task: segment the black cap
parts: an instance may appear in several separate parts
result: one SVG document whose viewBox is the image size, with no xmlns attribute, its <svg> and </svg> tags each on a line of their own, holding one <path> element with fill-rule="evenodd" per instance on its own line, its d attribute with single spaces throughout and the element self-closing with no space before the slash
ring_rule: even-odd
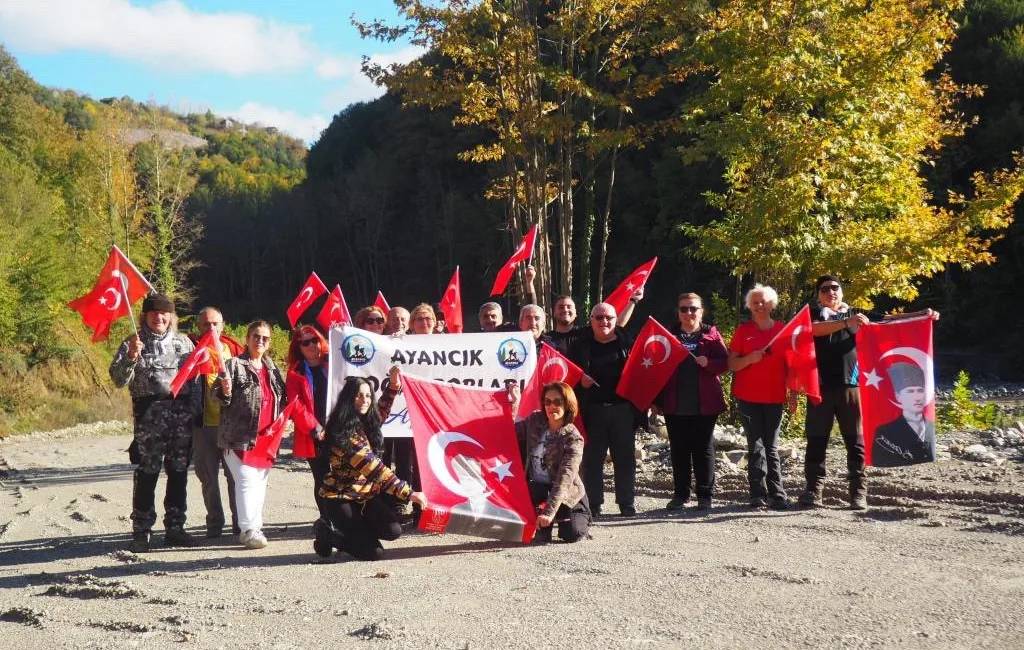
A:
<svg viewBox="0 0 1024 650">
<path fill-rule="evenodd" d="M 143 302 L 142 311 L 144 313 L 151 311 L 160 311 L 172 313 L 176 313 L 174 303 L 167 297 L 161 294 L 154 293 L 146 297 Z"/>
<path fill-rule="evenodd" d="M 819 277 L 816 282 L 815 287 L 815 291 L 819 290 L 821 286 L 827 282 L 834 282 L 842 286 L 842 281 L 836 276 L 831 274 L 827 274 Z"/>
</svg>

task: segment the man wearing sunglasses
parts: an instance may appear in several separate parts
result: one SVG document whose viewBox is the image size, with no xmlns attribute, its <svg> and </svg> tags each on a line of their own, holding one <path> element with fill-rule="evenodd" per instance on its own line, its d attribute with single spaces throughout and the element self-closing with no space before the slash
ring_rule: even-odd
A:
<svg viewBox="0 0 1024 650">
<path fill-rule="evenodd" d="M 826 452 L 833 423 L 837 421 L 847 452 L 850 509 L 867 510 L 865 471 L 865 446 L 861 420 L 856 343 L 856 334 L 859 327 L 873 321 L 890 320 L 926 315 L 937 321 L 939 314 L 930 309 L 904 314 L 893 315 L 853 310 L 843 301 L 842 284 L 837 276 L 829 274 L 818 278 L 815 287 L 817 304 L 811 308 L 811 314 L 822 401 L 816 405 L 808 402 L 805 424 L 807 439 L 805 462 L 806 489 L 798 500 L 801 505 L 807 507 L 820 507 L 826 470 Z"/>
</svg>

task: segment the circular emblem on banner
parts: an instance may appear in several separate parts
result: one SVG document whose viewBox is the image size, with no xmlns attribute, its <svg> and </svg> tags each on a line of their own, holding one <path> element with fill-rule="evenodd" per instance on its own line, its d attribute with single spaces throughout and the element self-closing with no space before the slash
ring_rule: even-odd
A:
<svg viewBox="0 0 1024 650">
<path fill-rule="evenodd" d="M 523 343 L 516 339 L 507 339 L 500 344 L 498 348 L 498 359 L 500 364 L 505 368 L 511 370 L 517 369 L 525 363 L 527 355 L 527 350 Z"/>
<path fill-rule="evenodd" d="M 349 363 L 355 366 L 361 366 L 370 362 L 374 356 L 375 348 L 372 341 L 366 336 L 359 334 L 354 334 L 346 337 L 343 341 L 341 347 L 341 352 L 344 359 Z"/>
</svg>

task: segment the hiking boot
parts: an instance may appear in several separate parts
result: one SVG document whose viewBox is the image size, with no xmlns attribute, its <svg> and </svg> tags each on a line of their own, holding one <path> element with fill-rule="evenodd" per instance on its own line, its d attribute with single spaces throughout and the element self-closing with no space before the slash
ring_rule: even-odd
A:
<svg viewBox="0 0 1024 650">
<path fill-rule="evenodd" d="M 223 533 L 223 526 L 208 526 L 206 530 L 206 538 L 213 539 L 221 537 Z"/>
<path fill-rule="evenodd" d="M 864 511 L 868 509 L 868 505 L 866 497 L 866 490 L 860 489 L 862 490 L 851 489 L 849 497 L 849 506 L 851 510 Z"/>
<path fill-rule="evenodd" d="M 787 498 L 783 497 L 771 497 L 768 502 L 768 506 L 771 510 L 782 511 L 789 510 L 791 506 Z"/>
<path fill-rule="evenodd" d="M 708 497 L 699 497 L 697 500 L 697 504 L 695 509 L 699 511 L 706 511 L 711 510 L 712 506 L 712 499 L 709 495 Z"/>
<path fill-rule="evenodd" d="M 680 497 L 675 497 L 666 504 L 665 509 L 668 510 L 682 510 L 687 503 L 689 499 Z"/>
<path fill-rule="evenodd" d="M 819 508 L 823 506 L 822 489 L 807 488 L 798 499 L 798 503 L 801 507 L 808 508 Z"/>
<path fill-rule="evenodd" d="M 763 508 L 767 506 L 767 502 L 764 497 L 760 496 L 755 496 L 750 499 L 749 506 L 754 509 L 758 509 Z"/>
<path fill-rule="evenodd" d="M 194 547 L 198 544 L 194 537 L 182 528 L 171 528 L 166 530 L 165 535 L 165 546 L 170 547 Z"/>
<path fill-rule="evenodd" d="M 634 505 L 620 505 L 619 508 L 620 512 L 620 516 L 629 518 L 630 517 L 635 517 L 637 513 Z"/>
<path fill-rule="evenodd" d="M 134 553 L 140 553 L 149 552 L 151 545 L 151 535 L 150 531 L 134 531 L 132 535 L 132 539 L 127 549 Z"/>
</svg>

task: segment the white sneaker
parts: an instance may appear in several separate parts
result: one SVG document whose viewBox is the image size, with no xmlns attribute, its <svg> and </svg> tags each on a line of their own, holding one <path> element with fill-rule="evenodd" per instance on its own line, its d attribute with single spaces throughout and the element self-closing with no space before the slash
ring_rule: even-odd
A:
<svg viewBox="0 0 1024 650">
<path fill-rule="evenodd" d="M 260 549 L 264 548 L 269 544 L 264 534 L 259 530 L 250 530 L 248 531 L 243 531 L 240 536 L 241 543 L 248 549 Z"/>
</svg>

